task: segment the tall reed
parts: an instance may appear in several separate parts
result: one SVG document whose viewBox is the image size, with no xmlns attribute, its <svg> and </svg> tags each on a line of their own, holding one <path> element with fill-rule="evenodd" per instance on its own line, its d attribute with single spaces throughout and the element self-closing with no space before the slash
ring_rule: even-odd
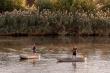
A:
<svg viewBox="0 0 110 73">
<path fill-rule="evenodd" d="M 99 11 L 95 13 L 97 14 L 90 13 L 89 15 L 88 13 L 83 11 L 84 12 L 77 12 L 79 11 L 74 12 L 64 11 L 59 10 L 55 11 L 51 11 L 47 9 L 43 9 L 45 10 L 33 12 L 27 11 L 19 11 L 15 10 L 11 12 L 5 12 L 5 14 L 0 16 L 0 33 L 23 33 L 41 35 L 47 34 L 51 34 L 68 35 L 66 34 L 75 35 L 91 35 L 95 34 L 100 35 L 109 35 L 110 33 L 110 11 L 105 12 L 103 11 Z"/>
</svg>

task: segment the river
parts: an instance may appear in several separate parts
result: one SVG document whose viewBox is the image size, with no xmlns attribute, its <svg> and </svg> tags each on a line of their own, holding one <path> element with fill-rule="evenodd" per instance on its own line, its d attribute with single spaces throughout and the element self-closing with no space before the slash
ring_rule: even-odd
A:
<svg viewBox="0 0 110 73">
<path fill-rule="evenodd" d="M 82 37 L 64 36 L 40 36 L 36 37 L 0 37 L 0 73 L 110 73 L 110 38 L 108 37 Z M 78 53 L 84 55 L 82 56 L 86 57 L 86 61 L 84 62 L 77 62 L 69 63 L 65 62 L 59 63 L 56 58 L 61 57 L 67 57 L 71 55 L 71 52 L 72 48 L 75 44 L 78 48 Z M 19 55 L 23 53 L 29 53 L 31 52 L 31 48 L 34 43 L 36 43 L 37 50 L 41 53 L 41 59 L 39 60 L 34 59 L 28 60 L 21 60 L 19 59 Z"/>
</svg>

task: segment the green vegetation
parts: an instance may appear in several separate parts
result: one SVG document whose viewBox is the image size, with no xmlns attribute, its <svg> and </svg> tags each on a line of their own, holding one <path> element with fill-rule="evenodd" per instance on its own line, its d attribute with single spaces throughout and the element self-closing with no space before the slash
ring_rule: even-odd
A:
<svg viewBox="0 0 110 73">
<path fill-rule="evenodd" d="M 17 1 L 13 0 L 0 0 L 0 12 L 8 11 L 12 11 L 12 10 L 17 9 L 20 10 L 18 9 L 22 9 L 22 1 L 20 0 L 15 0 Z"/>
<path fill-rule="evenodd" d="M 10 3 L 6 1 L 13 1 L 11 0 L 5 0 L 0 2 L 0 11 L 1 9 L 3 12 L 4 13 L 0 15 L 0 34 L 20 33 L 32 35 L 45 35 L 49 34 L 66 35 L 110 35 L 110 1 L 108 0 L 100 0 L 99 2 L 95 2 L 91 0 L 37 0 L 34 2 L 34 6 L 35 4 L 37 10 L 33 11 L 23 8 L 22 3 L 24 2 L 20 2 L 20 0 L 16 3 L 15 4 L 10 2 Z M 7 2 L 7 4 L 6 4 L 1 4 L 4 3 Z M 5 5 L 2 8 L 1 6 Z M 13 6 L 14 5 L 16 6 Z M 16 10 L 13 10 L 14 9 Z M 14 11 L 11 11 L 12 10 Z M 12 12 L 9 12 L 10 11 Z"/>
<path fill-rule="evenodd" d="M 87 2 L 88 2 L 88 0 L 56 0 L 56 1 L 54 0 L 52 1 L 52 0 L 38 0 L 36 1 L 36 5 L 38 5 L 38 6 L 40 10 L 43 10 L 43 9 L 49 9 L 49 10 L 53 10 L 54 11 L 54 10 L 68 10 L 68 11 L 76 11 L 76 10 L 83 9 L 84 8 L 86 10 L 86 8 L 90 9 L 90 7 L 89 7 L 90 5 L 89 6 Z M 90 3 L 92 3 L 91 1 Z M 92 8 L 92 5 L 91 5 Z M 90 0 L 89 0 L 90 1 Z M 88 5 L 88 6 L 87 5 Z"/>
</svg>

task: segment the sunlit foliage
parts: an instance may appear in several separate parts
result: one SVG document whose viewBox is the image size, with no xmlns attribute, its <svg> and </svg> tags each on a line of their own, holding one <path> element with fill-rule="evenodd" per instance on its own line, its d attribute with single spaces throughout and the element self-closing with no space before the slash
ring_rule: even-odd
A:
<svg viewBox="0 0 110 73">
<path fill-rule="evenodd" d="M 36 10 L 35 4 L 32 4 L 30 7 L 28 3 L 27 5 L 27 0 L 0 0 L 0 12 L 7 11 L 13 11 L 14 9 L 21 10 L 26 10 L 24 9 L 29 10 L 31 11 Z"/>
<path fill-rule="evenodd" d="M 35 12 L 34 14 L 29 11 L 19 11 L 15 10 L 11 12 L 5 12 L 5 15 L 1 15 L 0 18 L 0 33 L 21 33 L 34 34 L 38 35 L 51 34 L 68 35 L 68 34 L 73 35 L 94 35 L 92 34 L 99 35 L 110 35 L 110 11 L 105 12 L 103 11 L 99 11 L 94 15 L 93 13 L 89 13 L 89 14 L 85 12 L 78 12 L 78 11 L 74 13 L 72 12 L 56 10 L 58 11 L 51 11 L 47 9 L 43 9 L 45 10 Z"/>
<path fill-rule="evenodd" d="M 33 2 L 33 5 L 30 1 L 30 5 L 28 1 L 29 0 L 14 0 L 15 4 L 15 5 L 20 6 L 24 9 L 30 10 L 31 11 L 36 10 L 35 4 Z"/>
<path fill-rule="evenodd" d="M 36 10 L 38 9 L 43 10 L 43 9 L 58 10 L 66 10 L 71 11 L 75 11 L 79 10 L 77 11 L 82 11 L 82 10 L 86 12 L 90 12 L 96 10 L 101 10 L 99 9 L 104 10 L 110 9 L 110 0 L 31 0 L 33 2 L 30 2 L 30 0 L 4 0 L 0 0 L 0 10 L 3 11 L 11 11 L 15 9 L 19 10 L 20 9 L 24 10 L 24 9 L 32 11 L 32 10 Z"/>
<path fill-rule="evenodd" d="M 26 0 L 2 0 L 0 3 L 0 8 L 1 12 L 0 17 L 0 33 L 25 33 L 44 34 L 61 34 L 65 35 L 69 34 L 76 35 L 84 34 L 91 35 L 95 34 L 98 35 L 110 35 L 110 0 L 89 0 L 37 0 L 31 4 L 32 5 L 27 4 Z M 35 10 L 34 12 L 32 11 Z M 2 13 L 3 11 L 3 15 Z M 9 12 L 10 11 L 12 12 Z"/>
</svg>

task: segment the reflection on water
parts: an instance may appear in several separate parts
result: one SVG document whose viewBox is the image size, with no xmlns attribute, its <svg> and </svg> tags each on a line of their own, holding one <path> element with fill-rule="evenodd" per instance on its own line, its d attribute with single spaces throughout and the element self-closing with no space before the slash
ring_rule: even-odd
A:
<svg viewBox="0 0 110 73">
<path fill-rule="evenodd" d="M 110 65 L 110 38 L 106 37 L 83 37 L 63 36 L 47 36 L 45 37 L 0 37 L 0 73 L 110 73 L 110 69 L 109 71 Z M 86 62 L 80 62 L 74 63 L 76 62 L 70 63 L 58 63 L 56 59 L 56 58 L 61 57 L 67 57 L 71 55 L 71 50 L 74 44 L 80 49 L 78 49 L 78 53 L 86 57 L 88 57 L 87 58 Z M 42 56 L 40 60 L 33 59 L 27 60 L 20 60 L 19 58 L 19 54 L 32 52 L 30 48 L 32 47 L 33 43 L 36 43 L 39 52 L 43 54 L 40 55 Z"/>
</svg>

